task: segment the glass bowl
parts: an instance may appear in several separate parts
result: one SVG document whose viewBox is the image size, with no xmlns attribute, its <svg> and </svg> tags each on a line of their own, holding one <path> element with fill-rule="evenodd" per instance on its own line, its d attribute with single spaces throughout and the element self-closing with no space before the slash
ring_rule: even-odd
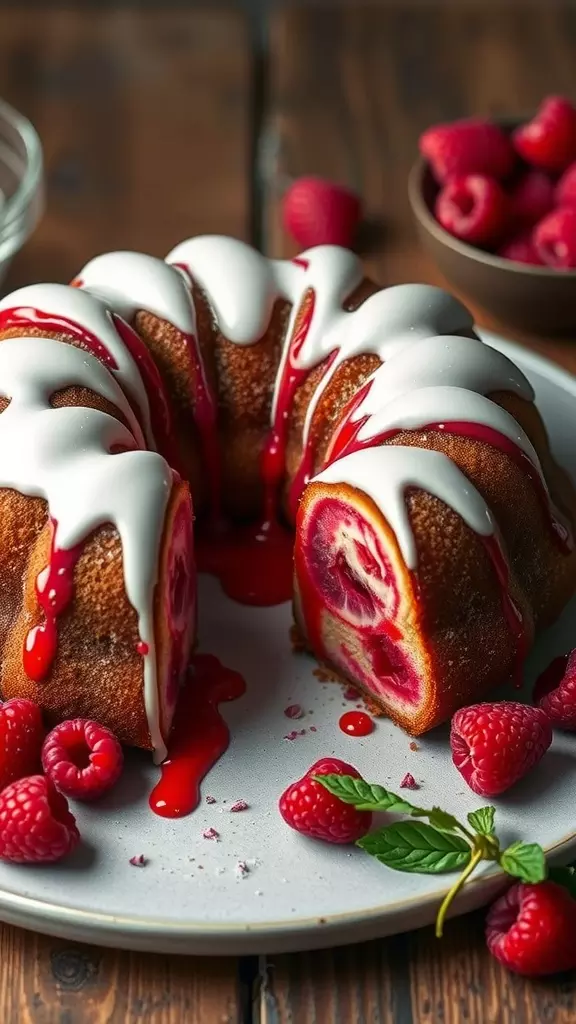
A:
<svg viewBox="0 0 576 1024">
<path fill-rule="evenodd" d="M 42 148 L 39 137 L 30 122 L 5 102 L 0 99 L 0 286 L 13 257 L 22 247 L 38 223 L 44 207 L 43 167 Z"/>
</svg>

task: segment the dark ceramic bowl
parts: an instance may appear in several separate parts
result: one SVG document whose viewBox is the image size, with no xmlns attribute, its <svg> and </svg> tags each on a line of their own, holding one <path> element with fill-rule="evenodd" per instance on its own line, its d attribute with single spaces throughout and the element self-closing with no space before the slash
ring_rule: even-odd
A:
<svg viewBox="0 0 576 1024">
<path fill-rule="evenodd" d="M 420 158 L 411 170 L 409 177 L 409 197 L 421 241 L 445 279 L 476 312 L 485 312 L 502 326 L 544 335 L 576 334 L 576 271 L 561 271 L 509 261 L 460 241 L 442 228 L 433 215 L 434 204 L 438 191 L 438 187 L 426 162 Z M 512 124 L 508 122 L 502 126 L 511 130 Z"/>
</svg>

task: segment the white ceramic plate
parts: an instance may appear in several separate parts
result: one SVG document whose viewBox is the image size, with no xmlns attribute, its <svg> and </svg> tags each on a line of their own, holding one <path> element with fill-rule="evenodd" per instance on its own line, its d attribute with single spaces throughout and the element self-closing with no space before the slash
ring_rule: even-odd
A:
<svg viewBox="0 0 576 1024">
<path fill-rule="evenodd" d="M 340 686 L 320 683 L 313 675 L 313 661 L 292 654 L 288 637 L 290 606 L 261 610 L 241 607 L 223 597 L 214 579 L 201 580 L 201 646 L 244 674 L 249 688 L 242 699 L 223 708 L 232 733 L 231 747 L 203 784 L 203 792 L 217 799 L 186 818 L 170 822 L 151 814 L 146 800 L 158 774 L 145 755 L 130 754 L 123 781 L 104 803 L 76 809 L 84 844 L 74 857 L 59 866 L 38 868 L 0 865 L 0 918 L 8 922 L 66 937 L 127 948 L 207 954 L 241 954 L 313 948 L 386 935 L 431 923 L 450 876 L 428 877 L 391 872 L 360 851 L 305 840 L 286 828 L 275 808 L 279 793 L 319 757 L 333 754 L 355 763 L 366 778 L 396 789 L 407 770 L 422 784 L 414 800 L 429 806 L 436 802 L 461 816 L 482 802 L 469 791 L 451 764 L 446 728 L 419 740 L 419 751 L 410 751 L 409 738 L 387 721 L 380 721 L 367 739 L 347 738 L 337 727 L 339 714 L 353 706 L 342 699 Z M 536 771 L 497 803 L 499 830 L 505 840 L 537 840 L 564 861 L 575 855 L 576 736 L 556 736 L 551 750 Z M 557 456 L 576 478 L 576 380 L 549 362 L 492 336 L 486 339 L 516 360 L 531 379 Z M 576 600 L 555 627 L 541 638 L 525 672 L 530 682 L 554 655 L 574 646 L 576 634 Z M 502 875 L 489 869 L 467 888 L 455 909 L 461 913 L 488 900 L 502 884 Z M 283 709 L 299 702 L 307 713 L 298 723 L 285 718 Z M 249 803 L 249 810 L 232 814 L 228 808 L 240 797 Z M 143 869 L 131 866 L 128 859 L 143 852 L 149 863 Z M 212 825 L 222 836 L 219 842 L 204 839 L 201 832 Z M 293 741 L 282 738 L 294 728 L 307 730 Z M 238 877 L 238 861 L 248 864 L 248 875 Z"/>
</svg>

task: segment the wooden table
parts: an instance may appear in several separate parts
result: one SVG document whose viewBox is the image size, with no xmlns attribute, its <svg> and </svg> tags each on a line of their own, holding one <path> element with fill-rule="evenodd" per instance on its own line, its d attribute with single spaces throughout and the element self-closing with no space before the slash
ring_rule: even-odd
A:
<svg viewBox="0 0 576 1024">
<path fill-rule="evenodd" d="M 94 253 L 118 247 L 142 249 L 161 255 L 188 233 L 223 232 L 251 239 L 275 257 L 294 252 L 279 227 L 278 200 L 288 180 L 304 172 L 320 172 L 359 188 L 379 229 L 367 261 L 370 272 L 383 283 L 438 278 L 417 244 L 406 201 L 406 176 L 421 128 L 436 120 L 466 114 L 528 110 L 547 92 L 565 92 L 576 98 L 576 6 L 569 0 L 410 0 L 292 9 L 272 16 L 266 54 L 241 15 L 215 6 L 201 9 L 150 0 L 142 9 L 108 10 L 94 7 L 27 11 L 0 10 L 0 93 L 34 119 L 45 144 L 49 205 L 41 226 L 12 267 L 10 286 L 34 280 L 67 280 Z M 481 914 L 451 923 L 442 942 L 435 941 L 430 929 L 388 940 L 331 951 L 238 961 L 151 956 L 86 947 L 0 926 L 0 1021 L 4 1024 L 117 1024 L 139 1020 L 149 1024 L 219 1024 L 254 1021 L 263 1024 L 516 1024 L 568 1024 L 576 1015 L 576 978 L 531 982 L 508 975 L 485 951 Z M 576 352 L 572 342 L 524 339 L 576 371 Z"/>
</svg>

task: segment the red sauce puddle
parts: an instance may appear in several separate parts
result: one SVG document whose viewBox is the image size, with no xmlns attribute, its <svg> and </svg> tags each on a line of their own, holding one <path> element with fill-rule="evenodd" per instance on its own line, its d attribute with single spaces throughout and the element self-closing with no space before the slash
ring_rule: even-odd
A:
<svg viewBox="0 0 576 1024">
<path fill-rule="evenodd" d="M 374 728 L 374 723 L 371 717 L 364 712 L 360 711 L 351 711 L 343 714 L 339 720 L 339 727 L 341 731 L 350 736 L 357 737 L 362 737 L 370 734 Z"/>
<path fill-rule="evenodd" d="M 197 548 L 197 564 L 199 572 L 206 572 L 216 576 L 228 597 L 242 604 L 261 607 L 276 605 L 292 599 L 293 561 L 293 535 L 274 519 L 262 523 L 245 526 L 225 526 L 219 531 L 215 531 L 200 538 Z"/>
<path fill-rule="evenodd" d="M 36 594 L 39 605 L 44 615 L 44 622 L 32 628 L 26 636 L 23 652 L 23 667 L 28 678 L 37 683 L 41 682 L 48 676 L 57 651 L 58 641 L 57 618 L 68 606 L 73 596 L 74 588 L 74 569 L 83 547 L 79 545 L 67 550 L 57 549 L 54 542 L 57 526 L 56 520 L 51 520 L 52 531 L 51 550 L 47 567 L 39 573 L 35 583 Z"/>
<path fill-rule="evenodd" d="M 245 693 L 245 682 L 241 674 L 222 665 L 216 656 L 209 654 L 198 654 L 193 657 L 191 678 L 181 694 L 174 718 L 175 724 L 168 745 L 168 756 L 161 766 L 161 778 L 149 797 L 150 808 L 158 815 L 169 818 L 183 817 L 193 811 L 199 804 L 201 783 L 207 773 L 224 753 L 229 745 L 230 735 L 229 730 L 218 709 L 220 703 L 237 699 Z"/>
</svg>

